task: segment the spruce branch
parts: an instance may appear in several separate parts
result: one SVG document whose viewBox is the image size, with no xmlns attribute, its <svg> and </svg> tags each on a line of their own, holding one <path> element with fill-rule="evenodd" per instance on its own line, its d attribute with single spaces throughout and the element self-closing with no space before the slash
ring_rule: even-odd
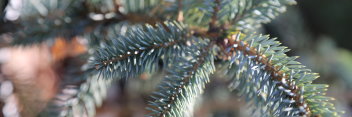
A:
<svg viewBox="0 0 352 117">
<path fill-rule="evenodd" d="M 77 94 L 77 98 L 71 101 L 68 102 L 71 102 L 67 104 L 70 108 L 68 112 L 68 114 L 72 114 L 69 116 L 81 116 L 82 114 L 83 113 L 91 117 L 95 116 L 96 107 L 100 107 L 101 106 L 103 101 L 107 95 L 108 88 L 112 85 L 113 81 L 116 81 L 113 79 L 103 79 L 97 77 L 97 76 L 93 76 L 95 77 L 92 77 L 84 84 L 80 86 L 79 93 Z"/>
<path fill-rule="evenodd" d="M 261 26 L 262 23 L 268 23 L 277 16 L 282 13 L 286 11 L 286 6 L 296 4 L 295 0 L 240 0 L 236 1 L 239 3 L 235 4 L 227 4 L 230 5 L 237 5 L 235 6 L 229 6 L 236 9 L 237 10 L 232 11 L 225 11 L 231 14 L 235 14 L 233 18 L 229 17 L 232 18 L 230 22 L 231 24 L 235 25 L 235 26 L 237 30 L 241 30 L 246 32 L 251 31 L 253 31 Z"/>
<path fill-rule="evenodd" d="M 162 24 L 158 24 L 154 27 L 150 25 L 140 26 L 130 32 L 125 36 L 117 37 L 117 39 L 112 39 L 105 47 L 98 50 L 95 55 L 95 58 L 92 63 L 96 70 L 101 73 L 104 78 L 119 77 L 133 77 L 143 72 L 146 68 L 150 68 L 152 71 L 156 66 L 156 62 L 161 59 L 162 56 L 164 56 L 164 60 L 166 61 L 176 54 L 178 54 L 182 48 L 182 43 L 186 40 L 187 36 L 186 30 L 184 29 L 182 25 L 176 22 L 166 22 Z"/>
<path fill-rule="evenodd" d="M 50 1 L 44 0 L 30 0 L 25 2 L 19 21 L 22 28 L 16 29 L 14 43 L 18 43 L 23 45 L 39 43 L 60 36 L 68 39 L 81 35 L 88 35 L 91 42 L 90 48 L 96 49 L 98 44 L 103 47 L 98 48 L 89 64 L 91 69 L 84 71 L 88 74 L 73 80 L 80 80 L 72 84 L 64 85 L 45 114 L 61 116 L 94 116 L 96 106 L 100 106 L 108 88 L 112 82 L 124 78 L 135 77 L 146 71 L 153 72 L 158 66 L 158 62 L 162 60 L 165 68 L 170 71 L 149 103 L 150 116 L 190 116 L 192 106 L 197 98 L 204 91 L 205 84 L 209 82 L 209 75 L 215 71 L 214 62 L 214 55 L 226 61 L 228 66 L 227 74 L 231 79 L 230 89 L 236 89 L 253 108 L 253 114 L 260 116 L 337 116 L 341 113 L 335 110 L 334 105 L 329 101 L 334 99 L 326 96 L 327 85 L 321 84 L 311 84 L 319 75 L 294 60 L 298 57 L 289 57 L 284 53 L 289 51 L 286 47 L 280 46 L 279 42 L 266 36 L 259 35 L 247 35 L 236 32 L 228 33 L 232 30 L 240 30 L 248 34 L 252 33 L 263 23 L 267 23 L 281 13 L 285 11 L 286 5 L 294 4 L 295 0 L 150 0 L 109 0 L 105 1 L 95 0 L 54 0 Z M 216 47 L 220 47 L 219 54 L 212 51 Z M 189 25 L 186 29 L 179 21 Z M 170 22 L 165 19 L 174 20 L 178 22 Z M 96 72 L 93 76 L 90 71 Z"/>
<path fill-rule="evenodd" d="M 214 18 L 217 18 L 219 23 L 223 24 L 227 28 L 234 28 L 237 30 L 241 30 L 246 32 L 250 31 L 254 31 L 255 29 L 259 28 L 262 23 L 267 23 L 269 22 L 281 13 L 283 13 L 286 9 L 286 5 L 291 5 L 297 3 L 293 0 L 220 0 L 222 1 L 214 0 L 207 0 L 202 3 L 197 3 L 201 5 L 199 5 L 190 10 L 184 12 L 186 14 L 190 13 L 195 14 L 192 19 L 199 19 L 196 21 L 203 21 L 200 23 L 204 23 L 210 20 L 212 23 Z M 217 11 L 217 15 L 215 16 L 209 13 L 213 13 Z M 189 23 L 194 24 L 193 21 Z M 195 10 L 199 8 L 201 10 Z"/>
<path fill-rule="evenodd" d="M 20 17 L 16 20 L 19 22 L 12 22 L 14 26 L 19 27 L 14 31 L 14 39 L 13 43 L 16 44 L 30 45 L 32 44 L 41 42 L 50 38 L 54 38 L 60 35 L 65 35 L 69 37 L 82 30 L 63 30 L 66 29 L 81 29 L 82 24 L 87 23 L 85 20 L 80 23 L 76 22 L 83 17 L 82 15 L 84 11 L 80 7 L 83 1 L 77 0 L 54 0 L 50 1 L 44 0 L 27 0 L 21 2 L 22 7 L 18 10 Z M 72 24 L 79 24 L 73 27 Z M 57 30 L 51 30 L 55 28 Z"/>
<path fill-rule="evenodd" d="M 93 117 L 95 116 L 96 108 L 101 106 L 104 99 L 107 95 L 107 90 L 115 80 L 113 79 L 104 79 L 100 78 L 99 79 L 97 75 L 87 76 L 86 77 L 89 77 L 85 79 L 84 82 L 77 82 L 81 84 L 65 84 L 58 94 L 49 105 L 46 110 L 39 115 L 40 116 L 45 117 L 49 116 L 66 117 L 75 117 L 82 116 Z"/>
<path fill-rule="evenodd" d="M 79 116 L 93 117 L 95 113 L 95 107 L 99 107 L 102 103 L 102 102 L 106 95 L 107 89 L 111 84 L 115 80 L 111 79 L 106 79 L 98 78 L 98 75 L 92 73 L 88 71 L 88 66 L 85 61 L 80 60 L 88 55 L 84 55 L 77 58 L 65 60 L 68 64 L 62 72 L 62 79 L 60 83 L 60 88 L 57 92 L 57 94 L 50 102 L 47 106 L 38 116 L 43 117 L 81 117 Z"/>
<path fill-rule="evenodd" d="M 214 4 L 216 5 L 213 6 L 213 10 L 210 23 L 209 26 L 210 30 L 212 28 L 215 28 L 217 24 L 218 17 L 218 13 L 220 9 L 220 0 L 214 0 Z"/>
<path fill-rule="evenodd" d="M 209 9 L 204 9 L 212 3 L 208 2 L 211 0 L 204 0 L 206 1 L 198 0 L 181 0 L 176 4 L 172 4 L 169 8 L 165 10 L 165 12 L 171 14 L 178 13 L 178 14 L 182 13 L 183 19 L 182 21 L 187 24 L 195 25 L 198 27 L 204 28 L 209 26 L 209 24 L 208 24 L 211 18 L 211 13 L 207 11 Z M 176 16 L 178 17 L 172 17 L 172 19 L 177 19 L 180 17 Z M 183 7 L 178 7 L 181 6 Z M 173 16 L 172 14 L 171 16 Z"/>
<path fill-rule="evenodd" d="M 153 10 L 155 9 L 159 9 L 155 7 L 157 7 L 164 1 L 162 0 L 146 0 L 142 1 L 138 0 L 119 0 L 119 4 L 121 5 L 122 9 L 120 12 L 125 13 L 131 13 L 142 14 L 147 13 L 149 15 L 153 15 L 153 14 L 158 11 Z"/>
<path fill-rule="evenodd" d="M 149 102 L 150 107 L 147 107 L 147 109 L 152 111 L 148 116 L 163 117 L 180 117 L 191 116 L 193 112 L 191 111 L 196 98 L 202 93 L 204 88 L 205 88 L 205 84 L 209 82 L 209 75 L 215 71 L 214 58 L 210 50 L 213 46 L 214 43 L 199 43 L 199 42 L 203 40 L 196 39 L 192 41 L 200 45 L 192 45 L 187 47 L 183 56 L 175 59 L 176 61 L 169 70 L 169 75 L 166 76 L 164 81 L 158 86 L 158 91 L 154 93 L 154 96 L 151 96 L 154 100 Z"/>
<path fill-rule="evenodd" d="M 84 35 L 99 27 L 104 28 L 107 26 L 122 22 L 127 21 L 133 24 L 146 23 L 153 25 L 159 22 L 163 22 L 162 13 L 160 9 L 163 9 L 156 6 L 161 6 L 164 4 L 156 4 L 158 0 L 146 0 L 144 4 L 139 4 L 137 9 L 132 3 L 138 3 L 140 2 L 127 0 L 121 3 L 125 6 L 117 5 L 115 6 L 111 4 L 112 0 L 103 1 L 89 0 L 54 0 L 50 1 L 44 0 L 30 0 L 28 1 L 24 1 L 20 14 L 21 14 L 19 20 L 21 24 L 13 24 L 17 27 L 21 27 L 14 31 L 14 39 L 13 44 L 18 45 L 30 45 L 40 43 L 48 40 L 52 40 L 57 37 L 63 37 L 67 39 L 70 39 L 76 36 Z M 150 9 L 154 9 L 161 12 L 159 16 L 148 14 Z M 102 7 L 110 9 L 97 9 Z"/>
<path fill-rule="evenodd" d="M 84 3 L 84 5 L 87 9 L 89 11 L 92 13 L 97 14 L 103 14 L 108 16 L 109 18 L 109 15 L 113 15 L 113 14 L 115 11 L 118 15 L 119 9 L 119 5 L 116 0 L 85 0 Z"/>
<path fill-rule="evenodd" d="M 329 101 L 334 99 L 325 96 L 327 85 L 319 84 L 312 84 L 313 80 L 319 77 L 317 73 L 312 73 L 297 61 L 295 61 L 296 57 L 289 57 L 284 53 L 288 51 L 286 47 L 280 46 L 280 43 L 274 39 L 269 39 L 269 36 L 256 35 L 252 35 L 241 37 L 241 33 L 232 33 L 225 41 L 223 50 L 227 52 L 228 60 L 230 61 L 228 73 L 233 81 L 229 88 L 234 89 L 238 89 L 242 96 L 246 97 L 247 101 L 253 101 L 253 105 L 257 107 L 253 112 L 261 115 L 272 116 L 309 116 L 322 115 L 337 116 L 341 113 L 336 111 L 334 105 Z M 320 108 L 324 106 L 324 110 Z"/>
</svg>

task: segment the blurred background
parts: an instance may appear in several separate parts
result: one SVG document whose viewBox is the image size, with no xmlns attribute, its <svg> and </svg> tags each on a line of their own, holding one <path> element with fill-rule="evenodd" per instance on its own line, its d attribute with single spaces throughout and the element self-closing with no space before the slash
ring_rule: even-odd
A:
<svg viewBox="0 0 352 117">
<path fill-rule="evenodd" d="M 278 38 L 283 44 L 291 49 L 288 56 L 301 56 L 298 60 L 315 72 L 319 73 L 320 77 L 314 83 L 324 83 L 330 85 L 327 95 L 336 98 L 334 102 L 338 110 L 345 110 L 344 117 L 352 117 L 352 14 L 352 0 L 297 0 L 298 5 L 288 7 L 287 12 L 281 15 L 270 23 L 262 26 L 262 32 Z M 11 39 L 8 35 L 0 34 L 0 117 L 20 117 L 18 116 L 30 117 L 35 116 L 44 109 L 46 105 L 56 94 L 62 79 L 75 77 L 66 74 L 70 74 L 67 69 L 72 63 L 77 64 L 85 64 L 77 57 L 88 51 L 85 46 L 85 41 L 80 38 L 76 38 L 70 41 L 58 38 L 53 44 L 49 45 L 42 44 L 42 45 L 27 47 L 12 47 L 6 46 Z M 149 74 L 145 73 L 138 78 L 118 81 L 109 89 L 107 98 L 102 105 L 97 111 L 97 117 L 142 117 L 146 112 L 145 107 L 149 98 L 149 94 L 154 90 L 156 85 L 161 78 L 163 74 Z M 204 95 L 199 100 L 194 111 L 196 117 L 239 117 L 248 116 L 244 111 L 246 108 L 244 103 L 234 94 L 229 92 L 226 85 L 226 80 L 221 78 L 217 78 L 208 85 Z M 2 21 L 0 24 L 0 32 L 5 29 L 15 27 L 6 27 L 7 23 Z M 2 9 L 5 5 L 0 5 Z"/>
</svg>

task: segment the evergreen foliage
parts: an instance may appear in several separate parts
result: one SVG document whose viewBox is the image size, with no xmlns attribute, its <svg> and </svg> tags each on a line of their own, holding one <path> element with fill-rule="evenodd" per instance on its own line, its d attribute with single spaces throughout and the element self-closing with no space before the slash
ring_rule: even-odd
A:
<svg viewBox="0 0 352 117">
<path fill-rule="evenodd" d="M 193 107 L 192 104 L 194 104 L 197 97 L 202 93 L 206 83 L 210 82 L 209 75 L 214 72 L 215 68 L 214 63 L 214 55 L 209 50 L 212 45 L 205 45 L 208 43 L 201 43 L 196 46 L 192 44 L 182 55 L 182 56 L 175 59 L 176 63 L 172 64 L 168 74 L 160 85 L 158 91 L 151 97 L 155 100 L 149 102 L 150 107 L 146 108 L 153 111 L 149 116 L 173 116 L 178 117 L 190 116 L 192 115 L 190 111 Z M 196 38 L 196 39 L 192 41 L 196 44 L 203 41 Z"/>
<path fill-rule="evenodd" d="M 144 72 L 156 72 L 159 66 L 159 61 L 163 64 L 162 68 L 168 71 L 156 92 L 152 95 L 147 108 L 151 112 L 146 116 L 173 117 L 193 116 L 191 110 L 196 99 L 204 91 L 205 85 L 211 81 L 210 75 L 215 71 L 215 64 L 226 66 L 225 71 L 230 81 L 229 90 L 236 90 L 252 108 L 254 116 L 339 116 L 341 112 L 337 112 L 331 102 L 332 98 L 324 96 L 328 85 L 320 84 L 312 84 L 313 80 L 319 77 L 318 74 L 312 72 L 294 59 L 298 57 L 288 57 L 285 53 L 289 50 L 277 41 L 266 36 L 254 34 L 262 23 L 267 23 L 281 13 L 285 11 L 286 5 L 296 4 L 294 0 L 103 0 L 28 0 L 23 3 L 19 25 L 23 27 L 13 33 L 15 44 L 22 45 L 36 44 L 46 41 L 51 41 L 57 37 L 64 37 L 70 39 L 76 36 L 85 36 L 89 41 L 89 48 L 94 50 L 94 53 L 89 53 L 86 58 L 88 62 L 83 74 L 75 79 L 64 79 L 69 82 L 78 79 L 78 83 L 63 84 L 62 89 L 41 116 L 94 116 L 96 107 L 101 105 L 109 86 L 115 81 L 124 78 L 132 78 L 137 77 Z M 218 63 L 213 61 L 218 60 L 224 62 Z"/>
<path fill-rule="evenodd" d="M 239 90 L 239 94 L 249 100 L 253 100 L 252 105 L 259 107 L 258 109 L 254 109 L 253 111 L 260 115 L 273 116 L 271 115 L 280 116 L 298 116 L 307 115 L 310 110 L 314 116 L 315 115 L 322 114 L 326 116 L 337 116 L 338 114 L 333 105 L 329 102 L 332 98 L 324 96 L 327 86 L 323 84 L 312 84 L 313 80 L 319 77 L 317 73 L 313 73 L 295 60 L 298 57 L 289 57 L 284 53 L 287 51 L 286 47 L 280 46 L 280 42 L 271 39 L 267 36 L 258 35 L 253 35 L 242 37 L 240 33 L 236 34 L 230 35 L 228 44 L 229 48 L 227 48 L 232 56 L 230 60 L 228 73 L 233 82 L 231 83 L 230 88 Z M 326 108 L 321 109 L 322 105 Z"/>
<path fill-rule="evenodd" d="M 20 24 L 23 28 L 17 31 L 15 35 L 14 34 L 15 39 L 14 44 L 28 45 L 42 42 L 48 39 L 52 39 L 59 36 L 63 37 L 70 38 L 84 31 L 85 25 L 86 25 L 92 22 L 89 20 L 83 20 L 88 18 L 84 17 L 86 16 L 82 16 L 83 9 L 79 9 L 83 4 L 81 0 L 50 0 L 52 1 L 44 0 L 30 0 L 26 1 L 23 1 L 22 8 L 23 9 L 19 10 L 20 18 L 19 17 Z"/>
<path fill-rule="evenodd" d="M 174 23 L 166 23 L 162 24 L 158 24 L 154 27 L 150 25 L 142 26 L 138 26 L 133 30 L 129 32 L 124 36 L 119 37 L 118 35 L 113 39 L 112 39 L 105 45 L 102 47 L 107 47 L 101 49 L 96 52 L 95 58 L 93 63 L 96 69 L 101 73 L 104 78 L 117 77 L 135 77 L 142 72 L 147 68 L 151 68 L 148 70 L 153 70 L 156 64 L 160 59 L 163 56 L 166 62 L 174 56 L 178 56 L 182 47 L 182 42 L 187 38 L 184 30 L 180 24 Z"/>
<path fill-rule="evenodd" d="M 98 75 L 93 75 L 93 76 L 87 79 L 86 83 L 83 84 L 79 87 L 78 87 L 74 85 L 66 85 L 62 89 L 62 90 L 55 98 L 52 102 L 44 112 L 42 112 L 40 116 L 46 117 L 49 116 L 70 116 L 68 117 L 75 116 L 88 116 L 90 117 L 95 115 L 96 106 L 97 107 L 98 107 L 102 105 L 103 100 L 107 95 L 107 91 L 108 87 L 110 87 L 113 82 L 113 79 L 100 79 L 96 76 Z"/>
</svg>

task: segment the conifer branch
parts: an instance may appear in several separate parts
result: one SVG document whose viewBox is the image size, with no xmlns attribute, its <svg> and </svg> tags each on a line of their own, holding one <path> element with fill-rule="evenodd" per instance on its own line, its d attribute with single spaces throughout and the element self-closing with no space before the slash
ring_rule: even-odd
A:
<svg viewBox="0 0 352 117">
<path fill-rule="evenodd" d="M 89 77 L 87 75 L 88 78 L 84 80 L 86 82 L 77 82 L 80 83 L 84 83 L 79 85 L 75 84 L 65 84 L 58 94 L 49 105 L 46 110 L 39 115 L 41 117 L 53 116 L 68 117 L 85 116 L 89 117 L 93 117 L 95 116 L 96 108 L 101 106 L 104 99 L 107 95 L 107 90 L 115 80 L 113 79 L 106 79 L 98 78 L 97 74 Z"/>
<path fill-rule="evenodd" d="M 192 114 L 191 109 L 197 96 L 201 94 L 209 80 L 209 75 L 215 71 L 214 63 L 215 55 L 227 62 L 227 74 L 231 80 L 230 89 L 236 89 L 254 109 L 252 113 L 261 116 L 337 116 L 341 113 L 335 110 L 334 105 L 329 101 L 334 99 L 326 96 L 327 85 L 321 84 L 312 84 L 313 80 L 318 78 L 318 74 L 312 72 L 294 59 L 298 57 L 289 57 L 284 53 L 289 51 L 286 47 L 280 46 L 279 42 L 262 35 L 248 35 L 229 31 L 238 30 L 250 34 L 259 27 L 262 23 L 266 23 L 285 11 L 286 5 L 294 4 L 295 0 L 162 0 L 109 0 L 105 1 L 95 0 L 31 0 L 25 1 L 18 24 L 12 24 L 21 27 L 14 29 L 6 29 L 5 32 L 14 30 L 14 42 L 22 45 L 35 44 L 58 37 L 63 37 L 69 39 L 76 36 L 93 34 L 90 48 L 98 49 L 91 57 L 88 70 L 79 77 L 69 80 L 71 84 L 65 84 L 43 116 L 94 116 L 96 107 L 101 105 L 107 90 L 111 83 L 122 78 L 135 77 L 146 71 L 153 72 L 158 66 L 158 62 L 162 60 L 165 69 L 169 70 L 168 75 L 160 85 L 158 91 L 152 96 L 153 100 L 149 102 L 150 107 L 146 108 L 153 112 L 148 115 L 157 117 L 170 116 L 182 117 Z M 186 29 L 179 21 L 189 25 Z M 167 20 L 174 20 L 179 22 L 164 22 Z M 212 51 L 217 49 L 219 54 Z M 221 47 L 220 51 L 215 47 Z M 90 70 L 96 72 L 91 74 Z"/>
<path fill-rule="evenodd" d="M 213 9 L 211 20 L 209 24 L 210 25 L 209 28 L 211 29 L 216 27 L 218 18 L 218 13 L 220 9 L 220 0 L 214 0 L 214 4 Z"/>
<path fill-rule="evenodd" d="M 117 39 L 110 40 L 112 41 L 103 48 L 99 49 L 95 55 L 95 58 L 92 64 L 93 64 L 96 70 L 103 75 L 104 78 L 117 77 L 133 77 L 144 71 L 147 68 L 152 68 L 149 70 L 153 70 L 157 61 L 163 56 L 166 61 L 170 58 L 169 57 L 179 53 L 181 48 L 182 43 L 186 40 L 187 36 L 186 30 L 184 30 L 182 25 L 178 23 L 174 22 L 166 22 L 163 24 L 157 24 L 155 28 L 150 25 L 142 26 L 138 27 L 127 34 L 127 36 L 122 36 Z"/>
<path fill-rule="evenodd" d="M 297 3 L 293 0 L 274 0 L 276 1 L 270 0 L 252 0 L 246 1 L 248 0 L 243 0 L 242 2 L 246 6 L 240 6 L 240 4 L 235 4 L 239 6 L 236 6 L 238 10 L 236 10 L 237 14 L 235 18 L 230 21 L 231 23 L 235 25 L 237 30 L 248 31 L 252 31 L 260 27 L 262 23 L 268 23 L 277 16 L 282 13 L 286 11 L 286 6 L 295 4 Z M 243 8 L 243 10 L 242 10 L 238 8 Z M 238 2 L 240 3 L 242 1 L 241 0 Z M 231 5 L 236 5 L 234 4 L 228 4 Z"/>
<path fill-rule="evenodd" d="M 204 43 L 200 45 L 193 45 L 187 48 L 185 56 L 176 58 L 178 64 L 174 64 L 170 69 L 169 75 L 165 79 L 159 86 L 159 91 L 154 93 L 153 101 L 149 101 L 150 107 L 147 107 L 147 109 L 153 111 L 148 116 L 159 117 L 174 117 L 178 116 L 183 117 L 187 115 L 190 116 L 193 112 L 190 111 L 198 95 L 202 93 L 204 88 L 205 88 L 205 84 L 209 82 L 209 75 L 215 71 L 213 56 L 209 51 L 213 47 L 214 43 L 213 42 L 209 43 Z M 202 40 L 194 40 L 196 43 Z M 208 45 L 205 47 L 203 46 Z"/>
<path fill-rule="evenodd" d="M 239 89 L 242 95 L 251 100 L 258 107 L 260 111 L 253 110 L 261 115 L 265 115 L 269 116 L 273 115 L 278 116 L 304 116 L 321 115 L 338 116 L 338 113 L 329 101 L 334 99 L 325 96 L 326 85 L 315 84 L 311 84 L 314 79 L 318 78 L 317 73 L 312 73 L 297 61 L 294 61 L 297 57 L 287 57 L 285 52 L 289 51 L 283 47 L 282 47 L 278 41 L 274 41 L 274 39 L 270 39 L 266 36 L 257 36 L 253 35 L 242 37 L 240 33 L 236 33 L 229 36 L 224 44 L 225 46 L 224 50 L 226 51 L 230 64 L 228 73 L 233 80 L 233 82 L 230 87 L 234 89 Z M 324 110 L 319 109 L 322 105 L 326 105 Z M 315 106 L 320 104 L 320 107 Z"/>
<path fill-rule="evenodd" d="M 293 0 L 223 0 L 219 1 L 215 0 L 207 0 L 203 3 L 197 3 L 200 4 L 204 4 L 196 7 L 194 9 L 202 9 L 206 11 L 192 12 L 193 9 L 187 11 L 184 13 L 191 12 L 196 15 L 192 17 L 202 18 L 198 21 L 209 21 L 213 22 L 214 16 L 214 12 L 217 12 L 216 19 L 217 17 L 217 21 L 223 25 L 225 29 L 231 29 L 233 28 L 237 30 L 241 30 L 245 32 L 252 31 L 260 27 L 261 23 L 268 23 L 277 16 L 285 11 L 287 5 L 291 5 L 297 3 Z"/>
<path fill-rule="evenodd" d="M 43 42 L 47 40 L 51 40 L 57 37 L 62 37 L 68 39 L 89 33 L 98 27 L 103 28 L 107 26 L 119 23 L 124 21 L 128 21 L 132 24 L 142 24 L 147 23 L 153 25 L 159 22 L 163 22 L 165 20 L 160 16 L 146 15 L 140 12 L 142 11 L 147 13 L 149 8 L 150 9 L 160 6 L 156 0 L 148 0 L 144 1 L 146 6 L 139 5 L 140 8 L 136 8 L 134 4 L 128 4 L 128 6 L 123 6 L 125 12 L 121 13 L 120 9 L 107 11 L 102 11 L 96 12 L 97 8 L 103 7 L 107 7 L 111 4 L 109 0 L 105 1 L 101 1 L 89 0 L 84 1 L 76 0 L 66 0 L 60 1 L 54 0 L 52 1 L 41 0 L 33 2 L 27 1 L 23 2 L 23 7 L 21 11 L 21 16 L 19 20 L 22 24 L 14 24 L 13 27 L 20 27 L 13 32 L 15 32 L 13 44 L 18 45 L 30 45 L 39 43 Z M 51 7 L 55 2 L 58 7 Z M 122 3 L 129 3 L 131 0 L 127 0 Z M 126 9 L 130 9 L 128 12 L 127 13 Z M 139 9 L 137 11 L 131 9 Z M 135 1 L 136 4 L 140 2 Z M 115 6 L 109 6 L 114 8 Z M 39 19 L 36 17 L 40 17 Z"/>
</svg>

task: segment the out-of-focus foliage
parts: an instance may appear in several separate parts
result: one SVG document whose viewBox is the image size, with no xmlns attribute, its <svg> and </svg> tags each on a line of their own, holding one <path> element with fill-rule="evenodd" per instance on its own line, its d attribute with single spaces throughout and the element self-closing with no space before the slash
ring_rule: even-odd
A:
<svg viewBox="0 0 352 117">
<path fill-rule="evenodd" d="M 346 49 L 342 49 L 341 40 L 347 41 L 348 36 L 344 38 L 336 37 L 329 32 L 324 31 L 318 27 L 315 27 L 314 24 L 318 22 L 326 22 L 326 18 L 322 20 L 313 18 L 309 16 L 305 16 L 306 13 L 312 13 L 312 11 L 307 11 L 308 9 L 312 10 L 317 9 L 321 7 L 321 5 L 310 5 L 308 4 L 313 1 L 302 1 L 304 5 L 300 5 L 303 7 L 312 6 L 309 8 L 301 8 L 304 9 L 301 13 L 297 7 L 290 7 L 287 13 L 282 15 L 272 23 L 268 25 L 264 28 L 271 34 L 279 37 L 279 39 L 286 45 L 296 51 L 292 52 L 292 50 L 289 54 L 297 55 L 302 56 L 298 59 L 304 64 L 311 68 L 315 71 L 319 72 L 321 77 L 315 82 L 323 83 L 327 83 L 330 85 L 329 89 L 333 89 L 326 94 L 334 97 L 338 100 L 337 110 L 351 110 L 349 103 L 351 102 L 350 95 L 350 82 L 352 78 L 350 74 L 351 69 L 350 62 L 352 60 L 349 56 L 351 51 Z M 324 14 L 329 14 L 332 12 L 337 12 L 338 10 L 333 9 L 337 9 L 341 10 L 346 8 L 340 8 L 330 6 L 332 7 L 325 6 L 324 11 L 315 11 L 313 15 Z M 330 25 L 330 28 L 338 30 L 343 29 L 341 26 L 337 29 L 336 27 L 338 23 L 348 24 L 348 22 L 336 22 L 335 19 L 345 19 L 349 17 L 345 16 L 336 16 L 335 18 L 329 17 L 332 21 L 328 23 L 335 23 L 336 25 Z M 341 4 L 348 1 L 340 2 L 335 2 L 330 4 Z M 349 111 L 343 116 L 351 116 L 350 111 Z M 340 7 L 345 7 L 352 4 L 345 4 Z M 326 27 L 328 25 L 321 24 L 319 25 L 325 25 L 322 27 Z M 310 22 L 315 20 L 315 23 Z M 324 3 L 328 3 L 326 0 Z"/>
</svg>

